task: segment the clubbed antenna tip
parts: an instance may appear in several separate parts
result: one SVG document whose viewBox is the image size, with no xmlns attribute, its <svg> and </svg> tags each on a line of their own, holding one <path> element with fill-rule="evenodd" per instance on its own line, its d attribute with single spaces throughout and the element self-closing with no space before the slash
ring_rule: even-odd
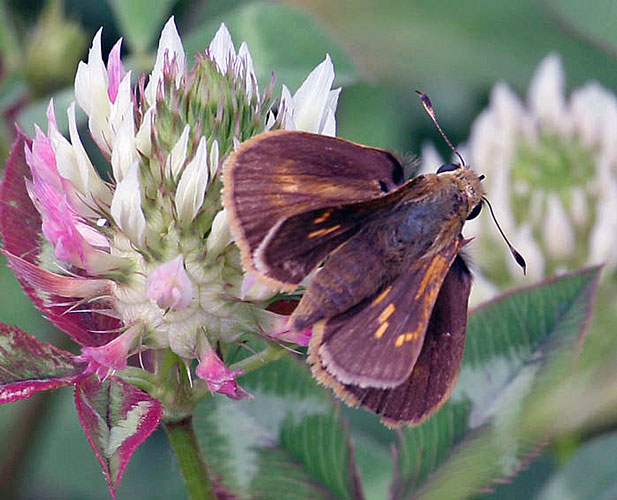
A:
<svg viewBox="0 0 617 500">
<path fill-rule="evenodd" d="M 492 218 L 496 225 L 501 235 L 506 243 L 511 254 L 516 262 L 522 269 L 525 276 L 526 274 L 526 262 L 522 255 L 518 252 L 510 242 L 503 231 L 496 219 L 492 206 L 488 200 L 488 199 L 484 197 L 483 200 L 489 208 L 490 213 Z"/>
<path fill-rule="evenodd" d="M 420 96 L 422 103 L 423 107 L 434 123 L 436 127 L 447 144 L 450 148 L 458 157 L 461 161 L 461 166 L 466 166 L 464 160 L 462 156 L 456 149 L 448 138 L 439 124 L 437 120 L 435 112 L 431 102 L 428 96 L 422 92 L 416 89 L 415 92 Z"/>
</svg>

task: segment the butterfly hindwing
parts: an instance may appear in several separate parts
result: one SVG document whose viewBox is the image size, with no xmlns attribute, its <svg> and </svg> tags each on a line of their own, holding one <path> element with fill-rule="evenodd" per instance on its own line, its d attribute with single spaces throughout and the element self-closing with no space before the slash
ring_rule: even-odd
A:
<svg viewBox="0 0 617 500">
<path fill-rule="evenodd" d="M 355 385 L 336 385 L 335 390 L 350 403 L 360 405 L 382 416 L 382 421 L 388 425 L 395 426 L 405 423 L 415 425 L 426 419 L 439 409 L 449 396 L 455 385 L 459 372 L 464 350 L 467 318 L 468 299 L 471 286 L 471 275 L 463 259 L 459 255 L 451 267 L 442 285 L 429 322 L 421 352 L 409 377 L 397 387 L 389 389 L 365 388 Z"/>
<path fill-rule="evenodd" d="M 328 210 L 345 205 L 374 199 L 394 190 L 403 183 L 403 172 L 400 164 L 389 152 L 363 146 L 337 138 L 295 131 L 275 131 L 262 134 L 244 143 L 225 161 L 224 176 L 224 202 L 246 267 L 255 269 L 255 253 L 268 237 L 271 242 L 275 240 L 274 232 L 280 230 L 284 220 L 310 211 L 313 222 L 326 214 L 333 218 L 322 227 L 308 225 L 304 234 L 309 244 L 335 239 L 341 235 L 322 232 L 331 229 L 330 223 L 336 218 Z M 297 278 L 273 278 L 278 281 L 289 284 L 297 284 Z M 286 222 L 288 229 L 296 222 L 296 228 L 301 228 L 299 220 Z M 342 232 L 352 229 L 347 222 Z M 330 244 L 330 251 L 337 246 Z"/>
<path fill-rule="evenodd" d="M 313 366 L 318 378 L 327 385 L 330 378 L 334 379 L 339 386 L 349 384 L 361 387 L 391 388 L 400 385 L 409 377 L 423 346 L 425 334 L 438 293 L 459 249 L 461 239 L 457 238 L 436 254 L 414 261 L 409 268 L 403 269 L 393 281 L 384 283 L 376 292 L 344 312 L 321 321 L 313 327 L 313 336 L 309 349 L 309 361 Z M 331 267 L 329 260 L 317 276 Z M 324 304 L 324 298 L 314 302 Z M 307 295 L 311 292 L 310 286 Z"/>
</svg>

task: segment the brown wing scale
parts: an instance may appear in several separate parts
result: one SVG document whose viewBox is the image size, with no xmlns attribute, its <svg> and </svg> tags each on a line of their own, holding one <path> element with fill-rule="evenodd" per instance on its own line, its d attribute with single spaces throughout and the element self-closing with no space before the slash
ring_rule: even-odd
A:
<svg viewBox="0 0 617 500">
<path fill-rule="evenodd" d="M 309 362 L 316 368 L 317 376 L 323 370 L 342 384 L 350 384 L 361 387 L 391 388 L 400 385 L 409 377 L 423 346 L 425 333 L 440 289 L 460 246 L 460 238 L 456 238 L 450 245 L 431 257 L 413 262 L 410 268 L 402 271 L 392 283 L 386 283 L 374 294 L 342 313 L 319 322 L 313 328 L 313 335 L 309 348 Z M 320 274 L 331 265 L 329 260 Z M 291 320 L 293 324 L 295 313 Z"/>
<path fill-rule="evenodd" d="M 305 212 L 373 199 L 393 190 L 403 182 L 402 166 L 389 152 L 363 146 L 341 139 L 308 133 L 287 131 L 273 131 L 258 136 L 244 143 L 225 161 L 224 174 L 224 204 L 229 214 L 236 241 L 241 250 L 245 267 L 253 269 L 254 253 L 273 228 L 284 219 Z"/>
<path fill-rule="evenodd" d="M 416 425 L 435 413 L 448 398 L 456 383 L 464 350 L 467 318 L 467 306 L 471 285 L 471 275 L 462 258 L 457 256 L 442 285 L 429 322 L 422 349 L 410 375 L 403 383 L 394 388 L 386 389 L 363 387 L 353 384 L 342 384 L 330 375 L 322 364 L 314 365 L 313 369 L 322 383 L 334 389 L 337 395 L 353 406 L 360 405 L 382 416 L 382 420 L 387 426 L 395 427 L 405 423 Z"/>
</svg>

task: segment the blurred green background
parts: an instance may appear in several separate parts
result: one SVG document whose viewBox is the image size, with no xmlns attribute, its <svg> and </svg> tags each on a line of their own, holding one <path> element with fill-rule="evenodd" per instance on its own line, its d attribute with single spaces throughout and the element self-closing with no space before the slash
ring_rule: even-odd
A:
<svg viewBox="0 0 617 500">
<path fill-rule="evenodd" d="M 492 0 L 453 1 L 437 0 L 290 0 L 284 1 L 198 0 L 67 0 L 63 1 L 7 0 L 0 2 L 0 152 L 4 161 L 12 140 L 14 121 L 31 136 L 34 122 L 45 128 L 44 110 L 52 96 L 61 127 L 65 108 L 72 99 L 72 82 L 78 61 L 85 58 L 94 33 L 103 25 L 104 58 L 117 38 L 124 37 L 123 54 L 125 64 L 138 73 L 149 72 L 162 23 L 173 13 L 189 56 L 206 47 L 221 22 L 228 25 L 237 46 L 247 40 L 262 85 L 266 84 L 272 70 L 293 92 L 312 68 L 330 52 L 337 72 L 336 86 L 343 86 L 337 116 L 338 136 L 412 155 L 420 155 L 420 144 L 431 139 L 445 158 L 450 156 L 412 90 L 419 87 L 430 95 L 444 129 L 455 144 L 465 141 L 474 118 L 486 106 L 492 86 L 504 80 L 523 98 L 536 65 L 551 51 L 561 54 L 570 90 L 594 79 L 609 89 L 617 90 L 617 3 L 610 0 L 579 1 L 573 0 L 518 1 Z M 78 424 L 69 389 L 0 408 L 0 498 L 108 498 L 101 471 Z M 159 432 L 138 449 L 118 491 L 118 498 L 184 498 L 184 490 L 164 435 Z M 533 498 L 556 471 L 573 465 L 566 460 L 577 450 L 588 455 L 581 463 L 617 461 L 613 438 L 594 446 L 582 443 L 587 437 L 573 436 L 546 450 L 513 484 L 500 486 L 494 498 Z M 0 319 L 61 345 L 64 341 L 27 302 L 9 271 L 3 267 L 0 271 L 1 286 Z M 374 471 L 374 478 L 365 476 L 366 490 L 383 491 L 379 471 Z M 571 498 L 595 498 L 593 492 L 579 492 Z M 363 416 L 350 412 L 351 421 L 361 426 Z M 360 450 L 358 461 L 371 462 Z M 387 444 L 374 453 L 388 454 Z M 559 495 L 559 484 L 551 486 Z"/>
</svg>

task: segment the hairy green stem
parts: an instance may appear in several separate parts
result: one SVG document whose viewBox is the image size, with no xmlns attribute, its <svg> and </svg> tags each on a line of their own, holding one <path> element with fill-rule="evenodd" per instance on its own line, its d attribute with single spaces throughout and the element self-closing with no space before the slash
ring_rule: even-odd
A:
<svg viewBox="0 0 617 500">
<path fill-rule="evenodd" d="M 274 344 L 270 344 L 265 349 L 234 364 L 229 367 L 232 370 L 241 369 L 245 375 L 246 374 L 252 371 L 260 368 L 280 358 L 287 352 L 284 348 Z"/>
<path fill-rule="evenodd" d="M 171 446 L 179 465 L 186 487 L 189 499 L 194 500 L 204 500 L 217 499 L 213 484 L 210 479 L 206 465 L 202 458 L 197 440 L 192 423 L 192 416 L 178 421 L 168 421 L 163 423 L 168 436 Z"/>
</svg>

